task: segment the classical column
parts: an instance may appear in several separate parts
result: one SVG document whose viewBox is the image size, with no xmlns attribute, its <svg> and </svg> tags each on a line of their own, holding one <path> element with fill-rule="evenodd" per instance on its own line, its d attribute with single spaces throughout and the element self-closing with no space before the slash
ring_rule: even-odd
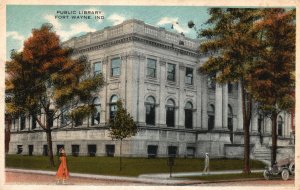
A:
<svg viewBox="0 0 300 190">
<path fill-rule="evenodd" d="M 107 92 L 108 85 L 103 85 L 103 90 L 99 93 L 103 93 L 103 98 L 100 98 L 101 107 L 100 118 L 100 123 L 107 123 L 108 119 L 107 121 L 109 110 L 106 108 L 108 107 L 107 104 L 109 100 L 109 98 Z M 107 57 L 103 57 L 102 60 L 102 72 L 104 80 L 107 81 L 108 75 L 109 75 L 108 68 L 108 59 Z"/>
<path fill-rule="evenodd" d="M 203 100 L 201 99 L 203 98 L 202 91 L 201 86 L 202 88 L 201 76 L 200 76 L 197 74 L 195 74 L 195 68 L 193 71 L 194 80 L 194 84 L 196 91 L 195 105 L 193 105 L 193 109 L 197 109 L 193 112 L 193 128 L 199 129 L 203 127 L 201 123 L 203 117 L 201 113 L 202 109 L 201 107 L 202 103 Z"/>
<path fill-rule="evenodd" d="M 223 104 L 223 98 L 222 96 L 223 92 L 222 94 L 223 88 L 222 90 L 222 85 L 221 85 L 217 83 L 216 82 L 215 95 L 215 125 L 214 129 L 222 129 L 222 119 L 223 121 L 222 117 L 223 117 L 222 113 L 223 109 L 222 110 Z"/>
<path fill-rule="evenodd" d="M 160 85 L 159 106 L 160 104 L 159 109 L 160 114 L 159 121 L 159 125 L 164 126 L 166 126 L 166 110 L 165 106 L 166 104 L 165 100 L 166 86 L 166 61 L 162 59 L 161 58 L 158 65 L 160 66 Z"/>
<path fill-rule="evenodd" d="M 181 64 L 180 62 L 179 67 L 179 89 L 178 106 L 179 108 L 177 112 L 178 112 L 176 119 L 178 121 L 175 125 L 177 124 L 179 127 L 180 128 L 184 128 L 185 126 L 185 117 L 184 106 L 185 108 L 184 101 L 184 96 L 185 78 L 185 67 L 182 62 Z"/>
<path fill-rule="evenodd" d="M 238 101 L 237 122 L 238 122 L 237 125 L 237 131 L 239 132 L 243 131 L 243 116 L 242 101 L 242 95 L 241 82 L 239 82 L 238 85 Z"/>
<path fill-rule="evenodd" d="M 223 109 L 223 120 L 222 124 L 224 125 L 222 125 L 224 129 L 228 129 L 228 85 L 227 83 L 223 85 L 223 93 L 222 95 L 223 101 L 222 103 L 223 107 L 222 111 Z"/>
<path fill-rule="evenodd" d="M 145 60 L 146 62 L 145 56 L 141 55 L 139 57 L 139 71 L 138 86 L 139 90 L 138 95 L 138 111 L 137 109 L 138 115 L 138 123 L 141 125 L 145 125 L 145 106 L 144 102 L 145 90 L 145 64 L 146 66 Z"/>
<path fill-rule="evenodd" d="M 257 134 L 258 134 L 258 117 L 257 104 L 253 102 L 252 105 L 252 110 L 251 125 L 251 132 Z"/>
<path fill-rule="evenodd" d="M 208 129 L 208 123 L 207 106 L 208 106 L 207 103 L 208 99 L 207 90 L 208 90 L 207 85 L 207 78 L 206 76 L 202 76 L 201 78 L 202 88 L 197 89 L 197 95 L 199 90 L 202 95 L 201 111 L 202 119 L 202 123 L 201 128 L 204 129 Z M 196 96 L 198 97 L 200 96 L 198 96 Z"/>
</svg>

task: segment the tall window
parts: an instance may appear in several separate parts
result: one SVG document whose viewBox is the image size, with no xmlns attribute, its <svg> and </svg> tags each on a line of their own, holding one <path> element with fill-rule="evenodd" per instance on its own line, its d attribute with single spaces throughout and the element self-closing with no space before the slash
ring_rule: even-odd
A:
<svg viewBox="0 0 300 190">
<path fill-rule="evenodd" d="M 233 142 L 233 113 L 232 108 L 229 104 L 228 106 L 228 120 L 227 118 L 228 122 L 227 120 L 228 124 L 228 128 L 230 132 L 230 140 L 232 144 Z"/>
<path fill-rule="evenodd" d="M 279 116 L 277 123 L 278 127 L 277 125 L 278 131 L 278 136 L 283 136 L 283 120 L 281 116 Z"/>
<path fill-rule="evenodd" d="M 118 99 L 119 98 L 115 95 L 114 94 L 111 98 L 110 105 L 110 119 L 113 119 L 115 115 L 116 110 L 117 112 L 117 107 L 116 103 Z"/>
<path fill-rule="evenodd" d="M 175 104 L 173 100 L 171 99 L 170 98 L 167 102 L 166 109 L 166 123 L 168 127 L 174 127 L 175 125 Z"/>
<path fill-rule="evenodd" d="M 209 89 L 215 89 L 216 84 L 215 83 L 215 75 L 213 74 L 209 75 L 208 76 L 207 81 L 207 85 Z"/>
<path fill-rule="evenodd" d="M 146 100 L 145 104 L 146 108 L 146 124 L 151 125 L 155 125 L 155 99 L 151 96 L 149 96 Z"/>
<path fill-rule="evenodd" d="M 111 60 L 111 76 L 119 76 L 120 74 L 120 67 L 121 59 L 119 58 L 115 58 Z"/>
<path fill-rule="evenodd" d="M 174 64 L 170 64 L 169 62 L 168 67 L 167 80 L 171 81 L 175 81 L 175 77 L 176 65 Z"/>
<path fill-rule="evenodd" d="M 210 105 L 208 109 L 208 129 L 209 131 L 213 129 L 214 128 L 214 124 L 215 116 L 214 118 L 215 114 L 215 109 L 213 105 Z"/>
<path fill-rule="evenodd" d="M 61 109 L 61 115 L 60 113 L 61 120 L 60 118 L 61 124 L 62 126 L 66 125 L 68 121 L 68 115 L 67 117 L 68 113 L 68 108 L 64 107 Z"/>
<path fill-rule="evenodd" d="M 185 106 L 185 127 L 188 128 L 193 128 L 193 106 L 191 102 L 187 102 Z"/>
<path fill-rule="evenodd" d="M 37 116 L 36 114 L 32 114 L 31 117 L 31 128 L 34 129 L 36 128 Z"/>
<path fill-rule="evenodd" d="M 186 77 L 185 75 L 186 81 L 185 79 L 186 84 L 191 85 L 193 85 L 193 69 L 192 68 L 188 68 L 187 66 L 186 71 Z"/>
<path fill-rule="evenodd" d="M 95 125 L 100 123 L 100 115 L 101 107 L 99 98 L 95 98 L 93 101 L 94 111 L 92 114 L 91 121 L 91 125 Z"/>
<path fill-rule="evenodd" d="M 233 90 L 233 85 L 230 81 L 228 84 L 228 93 L 231 94 Z"/>
<path fill-rule="evenodd" d="M 148 58 L 147 61 L 147 76 L 149 77 L 156 78 L 156 60 Z"/>
<path fill-rule="evenodd" d="M 20 117 L 20 130 L 21 130 L 25 129 L 26 121 L 26 117 L 23 113 Z"/>
<path fill-rule="evenodd" d="M 97 62 L 93 64 L 94 77 L 95 76 L 99 74 L 102 73 L 102 66 L 101 62 Z"/>
<path fill-rule="evenodd" d="M 49 115 L 47 119 L 47 124 L 49 127 L 53 127 L 53 120 L 54 114 L 54 110 L 49 110 Z"/>
</svg>

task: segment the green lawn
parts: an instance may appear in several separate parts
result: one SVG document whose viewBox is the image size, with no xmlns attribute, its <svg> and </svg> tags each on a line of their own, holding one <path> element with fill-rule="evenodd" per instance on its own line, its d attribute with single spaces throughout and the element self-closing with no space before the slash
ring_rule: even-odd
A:
<svg viewBox="0 0 300 190">
<path fill-rule="evenodd" d="M 232 180 L 235 179 L 248 179 L 255 178 L 264 179 L 263 174 L 261 173 L 251 173 L 250 175 L 244 174 L 228 174 L 212 175 L 200 176 L 182 177 L 177 177 L 180 178 L 195 180 L 198 180 L 213 181 Z"/>
<path fill-rule="evenodd" d="M 152 173 L 168 173 L 169 169 L 166 158 L 157 158 L 153 159 L 143 158 L 123 158 L 123 169 L 120 173 L 119 168 L 119 157 L 76 157 L 68 156 L 67 161 L 70 172 L 108 175 L 129 176 L 137 176 L 141 174 Z M 49 158 L 44 156 L 32 156 L 10 155 L 6 155 L 6 167 L 11 168 L 19 168 L 43 170 L 50 170 L 55 171 L 59 163 L 58 157 L 54 157 L 56 167 L 52 168 L 49 167 Z M 183 172 L 202 171 L 204 167 L 204 159 L 194 158 L 175 158 L 175 164 L 173 168 L 173 172 Z M 231 170 L 241 170 L 243 165 L 243 160 L 225 159 L 210 159 L 210 171 Z M 263 162 L 251 160 L 251 169 L 263 169 L 265 164 L 261 163 Z"/>
</svg>

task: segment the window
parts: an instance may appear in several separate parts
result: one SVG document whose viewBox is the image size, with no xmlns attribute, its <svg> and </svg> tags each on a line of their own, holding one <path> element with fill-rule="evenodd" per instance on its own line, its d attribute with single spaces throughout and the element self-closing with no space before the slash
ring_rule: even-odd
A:
<svg viewBox="0 0 300 190">
<path fill-rule="evenodd" d="M 115 145 L 113 145 L 107 144 L 106 147 L 106 155 L 110 157 L 113 157 L 115 152 Z"/>
<path fill-rule="evenodd" d="M 195 156 L 195 147 L 187 147 L 187 155 L 185 156 L 190 157 L 194 158 Z"/>
<path fill-rule="evenodd" d="M 166 109 L 166 123 L 168 127 L 174 127 L 175 125 L 175 104 L 173 100 L 171 99 L 170 98 L 167 102 Z"/>
<path fill-rule="evenodd" d="M 185 106 L 185 128 L 193 128 L 193 106 L 191 102 L 187 102 Z"/>
<path fill-rule="evenodd" d="M 171 81 L 175 81 L 175 71 L 176 67 L 175 69 L 176 65 L 174 64 L 168 64 L 168 67 L 167 72 L 168 70 L 167 76 L 167 80 Z"/>
<path fill-rule="evenodd" d="M 48 156 L 48 145 L 43 145 L 43 156 Z"/>
<path fill-rule="evenodd" d="M 75 117 L 75 127 L 80 126 L 83 124 L 83 119 L 80 117 Z"/>
<path fill-rule="evenodd" d="M 93 64 L 94 77 L 95 76 L 99 74 L 102 73 L 102 66 L 101 62 L 97 62 Z"/>
<path fill-rule="evenodd" d="M 36 128 L 37 124 L 36 125 L 37 119 L 37 118 L 36 114 L 32 114 L 31 118 L 32 116 L 31 124 L 31 128 L 34 129 Z"/>
<path fill-rule="evenodd" d="M 47 119 L 47 124 L 49 127 L 53 127 L 53 122 L 54 110 L 49 110 L 49 115 Z"/>
<path fill-rule="evenodd" d="M 101 112 L 100 102 L 99 98 L 95 98 L 93 101 L 94 111 L 92 114 L 91 121 L 91 125 L 95 125 L 100 124 L 100 110 Z"/>
<path fill-rule="evenodd" d="M 189 85 L 193 85 L 193 69 L 192 68 L 188 68 L 187 66 L 186 71 L 186 75 L 185 80 L 186 78 L 185 83 Z"/>
<path fill-rule="evenodd" d="M 158 147 L 157 145 L 148 145 L 147 149 L 148 157 L 149 158 L 153 158 L 157 157 L 157 153 Z"/>
<path fill-rule="evenodd" d="M 147 77 L 157 78 L 156 77 L 156 60 L 152 59 L 149 59 L 148 57 L 147 62 Z"/>
<path fill-rule="evenodd" d="M 79 145 L 72 145 L 72 156 L 73 156 L 77 157 L 79 154 Z"/>
<path fill-rule="evenodd" d="M 227 125 L 228 123 L 228 128 L 230 132 L 230 140 L 232 144 L 233 142 L 233 113 L 232 108 L 229 104 L 228 106 L 228 117 L 227 121 L 228 119 L 227 123 L 228 121 Z"/>
<path fill-rule="evenodd" d="M 283 136 L 283 120 L 281 116 L 280 115 L 277 122 L 278 128 L 277 126 L 278 131 L 277 135 L 279 136 Z"/>
<path fill-rule="evenodd" d="M 25 128 L 26 123 L 26 119 L 25 115 L 21 115 L 20 120 L 20 130 L 24 130 Z"/>
<path fill-rule="evenodd" d="M 17 145 L 17 154 L 21 154 L 23 151 L 23 146 L 21 145 Z"/>
<path fill-rule="evenodd" d="M 111 76 L 116 77 L 114 76 L 119 76 L 120 74 L 120 65 L 121 61 L 120 58 L 115 58 L 111 60 Z"/>
<path fill-rule="evenodd" d="M 207 81 L 207 85 L 209 89 L 215 89 L 216 84 L 215 83 L 215 76 L 216 78 L 215 74 L 211 74 L 213 75 L 208 75 Z"/>
<path fill-rule="evenodd" d="M 177 153 L 177 146 L 168 146 L 168 156 L 171 157 L 176 157 Z"/>
<path fill-rule="evenodd" d="M 28 155 L 31 156 L 33 155 L 34 146 L 32 145 L 28 145 Z"/>
<path fill-rule="evenodd" d="M 68 115 L 67 117 L 68 109 L 66 108 L 62 108 L 61 111 L 60 117 L 61 117 L 60 121 L 62 126 L 66 125 L 68 121 Z"/>
<path fill-rule="evenodd" d="M 213 105 L 210 105 L 208 109 L 208 114 L 207 112 L 208 116 L 208 130 L 211 131 L 214 127 L 214 121 L 215 109 Z"/>
<path fill-rule="evenodd" d="M 233 90 L 233 84 L 229 82 L 228 85 L 228 93 L 231 94 Z"/>
<path fill-rule="evenodd" d="M 145 107 L 146 105 L 146 124 L 149 125 L 155 125 L 155 99 L 151 96 L 149 96 L 146 100 Z"/>
<path fill-rule="evenodd" d="M 94 144 L 90 144 L 92 145 L 88 145 L 88 155 L 92 157 L 94 157 L 96 155 L 97 149 L 96 145 Z"/>
<path fill-rule="evenodd" d="M 118 99 L 119 98 L 115 95 L 114 94 L 111 98 L 110 105 L 110 119 L 113 119 L 115 115 L 116 110 L 117 112 L 117 107 L 116 103 Z"/>
</svg>

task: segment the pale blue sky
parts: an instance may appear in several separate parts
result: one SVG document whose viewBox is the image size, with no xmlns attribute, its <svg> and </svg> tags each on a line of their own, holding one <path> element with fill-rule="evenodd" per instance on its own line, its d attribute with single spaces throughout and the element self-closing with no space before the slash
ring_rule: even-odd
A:
<svg viewBox="0 0 300 190">
<path fill-rule="evenodd" d="M 100 30 L 107 26 L 113 26 L 125 20 L 133 18 L 141 20 L 148 24 L 159 27 L 163 27 L 168 30 L 181 33 L 182 31 L 187 37 L 196 38 L 196 33 L 194 29 L 190 29 L 186 26 L 189 20 L 193 20 L 198 27 L 208 19 L 207 7 L 161 6 L 49 6 L 27 5 L 8 5 L 7 8 L 7 59 L 9 59 L 11 49 L 20 50 L 24 41 L 30 36 L 32 28 L 39 28 L 44 23 L 49 22 L 53 24 L 56 31 L 60 36 L 63 41 L 75 36 L 81 35 L 87 32 L 92 32 L 96 30 Z M 78 12 L 83 10 L 97 10 L 103 12 L 104 19 L 99 21 L 95 19 L 86 20 L 76 19 L 64 19 L 56 19 L 57 11 L 77 11 L 77 16 L 79 16 Z M 171 24 L 175 24 L 173 29 L 171 29 Z"/>
</svg>

